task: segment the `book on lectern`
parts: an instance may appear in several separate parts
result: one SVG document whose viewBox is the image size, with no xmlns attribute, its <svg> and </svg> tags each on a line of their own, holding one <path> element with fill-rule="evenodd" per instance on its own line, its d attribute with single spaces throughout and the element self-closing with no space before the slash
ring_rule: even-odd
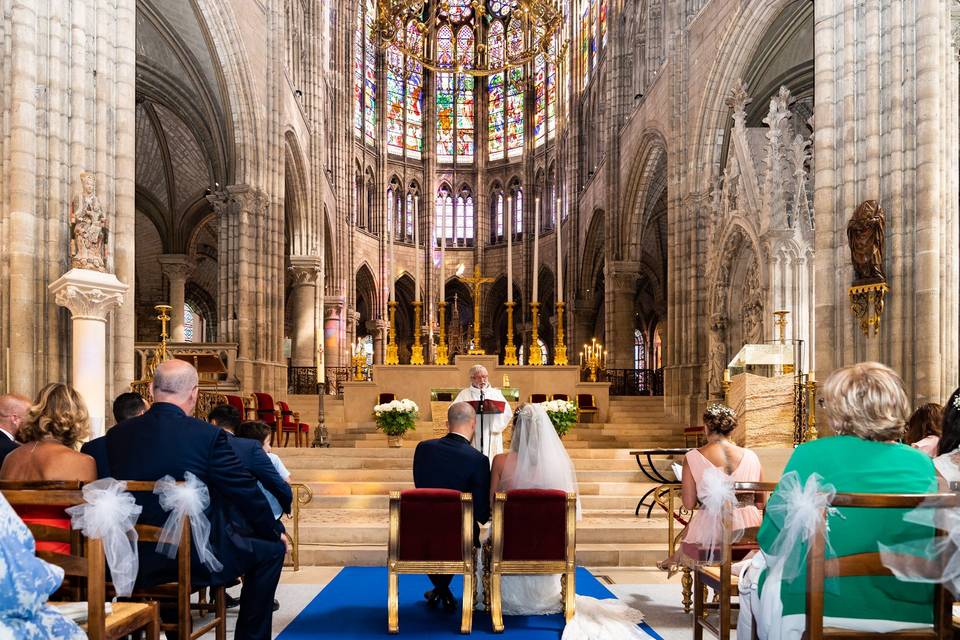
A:
<svg viewBox="0 0 960 640">
<path fill-rule="evenodd" d="M 506 405 L 506 401 L 501 401 L 489 399 L 485 399 L 483 402 L 483 410 L 481 413 L 481 401 L 477 400 L 466 401 L 475 411 L 478 414 L 482 413 L 486 415 L 497 414 L 501 414 L 504 412 Z"/>
</svg>

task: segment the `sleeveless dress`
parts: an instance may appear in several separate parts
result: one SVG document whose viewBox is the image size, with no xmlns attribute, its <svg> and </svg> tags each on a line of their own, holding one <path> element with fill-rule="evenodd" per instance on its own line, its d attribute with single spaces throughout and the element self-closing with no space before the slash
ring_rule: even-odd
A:
<svg viewBox="0 0 960 640">
<path fill-rule="evenodd" d="M 699 559 L 701 546 L 718 545 L 720 534 L 699 512 L 695 512 L 688 525 L 681 547 L 682 554 L 694 560 Z M 730 476 L 734 482 L 756 482 L 760 480 L 762 468 L 760 461 L 754 452 L 744 448 L 742 458 Z M 707 469 L 718 468 L 712 463 L 697 449 L 692 449 L 685 454 L 688 472 L 691 473 L 697 484 L 699 494 L 702 490 L 703 485 L 702 478 Z M 747 528 L 761 526 L 762 514 L 754 504 L 747 504 L 734 510 L 732 523 L 735 530 L 742 530 Z"/>
</svg>

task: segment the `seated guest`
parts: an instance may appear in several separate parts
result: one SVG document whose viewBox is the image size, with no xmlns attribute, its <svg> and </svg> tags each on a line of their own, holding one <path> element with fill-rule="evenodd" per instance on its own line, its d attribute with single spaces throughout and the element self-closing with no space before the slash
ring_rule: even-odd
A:
<svg viewBox="0 0 960 640">
<path fill-rule="evenodd" d="M 806 442 L 795 449 L 783 473 L 795 472 L 802 487 L 810 475 L 819 474 L 821 483 L 834 486 L 837 492 L 864 493 L 923 493 L 937 489 L 931 458 L 916 449 L 899 443 L 909 412 L 909 403 L 899 376 L 885 365 L 869 361 L 833 371 L 822 386 L 823 407 L 831 428 L 838 435 Z M 806 566 L 801 564 L 799 574 L 788 580 L 780 580 L 777 571 L 769 571 L 770 554 L 784 525 L 783 511 L 773 507 L 784 504 L 781 483 L 771 497 L 757 538 L 762 551 L 747 568 L 739 582 L 741 608 L 737 638 L 751 638 L 751 611 L 756 619 L 759 639 L 765 640 L 775 629 L 781 639 L 800 639 L 805 630 Z M 892 576 L 827 578 L 823 625 L 861 631 L 884 632 L 930 626 L 933 614 L 933 585 L 903 582 Z M 889 545 L 907 540 L 920 540 L 931 537 L 932 529 L 903 521 L 903 510 L 841 508 L 829 516 L 827 558 L 878 551 L 878 543 Z"/>
<path fill-rule="evenodd" d="M 26 397 L 14 394 L 0 395 L 0 465 L 2 465 L 4 457 L 20 445 L 16 440 L 17 432 L 25 417 L 31 401 Z"/>
<path fill-rule="evenodd" d="M 28 638 L 32 640 L 84 640 L 88 635 L 79 627 L 47 604 L 47 600 L 60 586 L 63 580 L 63 570 L 35 556 L 34 539 L 30 531 L 16 514 L 0 492 L 0 565 L 3 569 L 0 573 L 0 638 Z"/>
<path fill-rule="evenodd" d="M 248 439 L 258 443 L 267 456 L 280 478 L 289 485 L 290 473 L 277 454 L 272 453 L 269 442 L 272 431 L 269 426 L 260 421 L 248 421 L 240 424 L 234 432 L 238 439 Z M 272 492 L 265 488 L 262 482 L 258 480 L 258 484 L 270 504 L 275 519 L 280 520 L 285 511 Z"/>
<path fill-rule="evenodd" d="M 692 449 L 685 454 L 681 474 L 683 507 L 693 512 L 700 505 L 708 488 L 703 476 L 710 470 L 718 471 L 734 482 L 761 482 L 763 477 L 761 464 L 756 454 L 750 450 L 736 445 L 728 438 L 737 426 L 736 416 L 733 410 L 721 404 L 711 404 L 703 414 L 707 444 L 697 449 Z M 721 520 L 697 510 L 693 515 L 685 531 L 683 540 L 677 553 L 669 562 L 661 565 L 678 563 L 692 565 L 704 560 L 712 560 L 711 556 L 719 547 L 723 532 L 719 527 Z M 733 513 L 733 528 L 738 531 L 759 526 L 762 518 L 754 494 L 739 497 L 741 504 Z"/>
<path fill-rule="evenodd" d="M 167 474 L 180 481 L 188 470 L 209 488 L 210 505 L 205 512 L 211 522 L 210 545 L 214 555 L 224 567 L 214 575 L 201 563 L 196 553 L 192 554 L 192 577 L 194 586 L 228 584 L 239 576 L 244 576 L 235 639 L 267 639 L 271 637 L 272 603 L 282 568 L 285 548 L 267 502 L 257 487 L 256 480 L 240 461 L 229 441 L 227 433 L 191 416 L 199 394 L 197 373 L 193 366 L 182 360 L 169 360 L 158 366 L 151 387 L 154 403 L 144 415 L 127 420 L 110 429 L 106 436 L 108 461 L 115 478 L 122 480 L 156 481 Z M 157 553 L 153 545 L 141 545 L 137 585 L 150 586 L 177 580 L 177 562 Z M 134 495 L 143 509 L 139 522 L 162 526 L 167 518 L 156 495 L 140 493 Z M 161 616 L 167 619 L 173 612 L 161 608 Z"/>
<path fill-rule="evenodd" d="M 941 426 L 941 436 L 939 440 L 934 464 L 939 475 L 947 483 L 953 483 L 960 482 L 960 389 L 956 389 L 953 393 L 944 408 Z"/>
<path fill-rule="evenodd" d="M 74 481 L 89 482 L 97 479 L 95 461 L 89 456 L 76 451 L 76 444 L 89 430 L 89 416 L 83 400 L 74 389 L 61 383 L 52 383 L 41 389 L 35 404 L 29 408 L 25 419 L 18 432 L 18 438 L 25 446 L 19 447 L 7 456 L 0 470 L 0 481 Z M 21 517 L 29 524 L 42 524 L 65 529 L 70 529 L 70 520 L 62 508 L 38 505 L 20 510 Z M 41 550 L 63 553 L 70 553 L 70 544 L 40 541 L 37 546 Z"/>
<path fill-rule="evenodd" d="M 935 403 L 926 403 L 917 409 L 911 416 L 908 423 L 904 442 L 924 452 L 932 458 L 937 454 L 937 447 L 941 433 L 941 424 L 943 417 L 943 407 Z"/>
<path fill-rule="evenodd" d="M 116 425 L 130 418 L 142 415 L 148 408 L 148 402 L 137 392 L 126 392 L 121 394 L 114 400 L 112 409 Z M 84 443 L 81 447 L 81 452 L 91 456 L 95 459 L 97 467 L 97 474 L 99 478 L 111 477 L 106 452 L 106 441 L 104 435 Z"/>
</svg>

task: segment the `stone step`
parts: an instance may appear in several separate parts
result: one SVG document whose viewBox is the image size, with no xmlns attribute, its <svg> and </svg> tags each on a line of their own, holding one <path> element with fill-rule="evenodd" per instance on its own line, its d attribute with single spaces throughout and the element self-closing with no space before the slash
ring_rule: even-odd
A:
<svg viewBox="0 0 960 640">
<path fill-rule="evenodd" d="M 292 481 L 305 483 L 322 482 L 413 482 L 412 468 L 393 469 L 298 469 L 291 477 Z M 579 482 L 595 482 L 643 483 L 646 479 L 634 464 L 634 469 L 622 470 L 613 470 L 609 469 L 595 470 L 577 469 L 577 478 Z"/>
<path fill-rule="evenodd" d="M 351 447 L 339 447 L 320 448 L 300 447 L 278 448 L 273 450 L 285 461 L 295 459 L 311 459 L 322 460 L 332 458 L 361 458 L 365 459 L 384 458 L 404 458 L 412 460 L 414 452 L 413 448 L 400 448 L 388 447 L 384 438 L 379 447 L 370 447 L 361 451 Z M 601 450 L 581 449 L 567 452 L 574 461 L 580 459 L 626 459 L 633 460 L 628 447 L 622 447 L 618 449 L 605 449 Z"/>
<path fill-rule="evenodd" d="M 388 508 L 388 494 L 328 495 L 318 494 L 313 496 L 313 500 L 300 508 L 305 511 L 334 509 L 353 510 L 384 510 Z M 589 513 L 593 510 L 615 510 L 629 513 L 631 518 L 640 496 L 596 495 L 581 495 L 581 503 L 585 513 Z M 661 510 L 655 509 L 652 513 L 652 519 L 661 518 L 665 515 Z"/>
<path fill-rule="evenodd" d="M 635 448 L 663 448 L 679 446 L 682 444 L 682 438 L 670 437 L 629 439 L 629 441 L 622 439 L 596 442 L 581 440 L 575 440 L 565 441 L 565 448 L 570 452 L 574 450 L 591 448 L 598 449 L 625 449 L 629 450 Z M 351 441 L 331 440 L 332 445 L 339 447 L 353 447 L 359 449 L 382 448 L 385 442 L 381 440 L 363 440 Z M 404 439 L 400 447 L 414 450 L 419 441 L 413 441 Z"/>
<path fill-rule="evenodd" d="M 406 457 L 376 458 L 352 457 L 317 459 L 304 456 L 291 457 L 284 457 L 285 466 L 292 472 L 294 482 L 301 480 L 301 470 L 356 470 L 360 469 L 377 470 L 411 470 L 412 460 Z M 594 459 L 584 458 L 577 460 L 576 465 L 578 470 L 636 471 L 638 467 L 634 459 Z"/>
<path fill-rule="evenodd" d="M 309 481 L 305 483 L 315 495 L 387 495 L 392 491 L 400 491 L 414 488 L 414 485 L 412 481 L 325 481 L 315 482 Z M 638 499 L 649 489 L 656 486 L 651 483 L 629 482 L 579 482 L 579 492 L 581 496 L 596 495 L 619 496 L 629 496 Z"/>
</svg>

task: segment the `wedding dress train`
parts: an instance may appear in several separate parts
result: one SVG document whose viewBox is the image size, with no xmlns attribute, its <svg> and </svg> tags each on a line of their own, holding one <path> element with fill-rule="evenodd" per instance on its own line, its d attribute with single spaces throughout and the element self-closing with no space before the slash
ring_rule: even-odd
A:
<svg viewBox="0 0 960 640">
<path fill-rule="evenodd" d="M 543 406 L 528 404 L 520 412 L 514 428 L 510 454 L 505 464 L 497 490 L 502 491 L 533 488 L 562 490 L 571 493 L 577 493 L 577 483 L 574 467 Z M 641 612 L 615 599 L 600 599 L 577 595 L 575 601 L 575 614 L 564 630 L 562 640 L 650 640 L 651 636 L 637 626 L 645 618 Z M 501 601 L 504 615 L 542 615 L 559 613 L 563 610 L 559 575 L 507 576 L 501 578 Z M 577 520 L 581 517 L 580 502 L 577 498 Z M 478 564 L 478 570 L 482 572 L 482 559 Z"/>
</svg>

